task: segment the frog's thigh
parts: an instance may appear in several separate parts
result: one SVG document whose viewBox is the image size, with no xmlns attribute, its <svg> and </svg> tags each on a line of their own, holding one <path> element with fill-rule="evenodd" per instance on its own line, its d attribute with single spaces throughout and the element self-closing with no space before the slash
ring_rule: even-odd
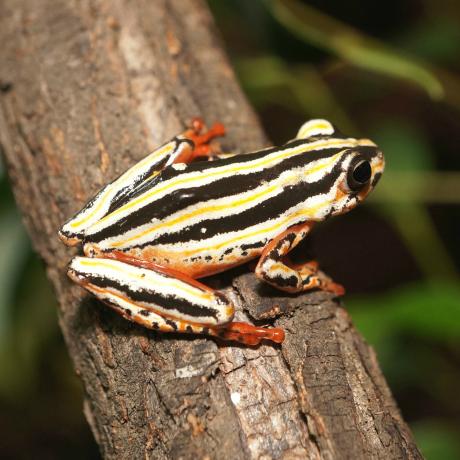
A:
<svg viewBox="0 0 460 460">
<path fill-rule="evenodd" d="M 119 260 L 98 258 L 76 257 L 72 261 L 69 267 L 69 275 L 72 279 L 101 300 L 112 305 L 126 317 L 147 327 L 156 328 L 155 323 L 163 330 L 175 330 L 193 332 L 193 330 L 185 330 L 186 326 L 192 323 L 198 326 L 221 326 L 231 321 L 234 315 L 234 308 L 232 303 L 224 294 L 213 290 L 181 273 L 155 266 L 136 266 Z M 158 320 L 157 316 L 163 317 L 162 321 Z"/>
</svg>

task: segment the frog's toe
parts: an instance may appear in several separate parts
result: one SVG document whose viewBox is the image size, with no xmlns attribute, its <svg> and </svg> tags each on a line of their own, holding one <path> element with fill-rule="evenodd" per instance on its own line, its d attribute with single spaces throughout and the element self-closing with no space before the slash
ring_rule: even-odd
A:
<svg viewBox="0 0 460 460">
<path fill-rule="evenodd" d="M 332 281 L 329 281 L 323 284 L 322 289 L 329 292 L 330 292 L 336 295 L 337 296 L 342 296 L 346 293 L 344 286 L 340 284 L 336 283 Z"/>
</svg>

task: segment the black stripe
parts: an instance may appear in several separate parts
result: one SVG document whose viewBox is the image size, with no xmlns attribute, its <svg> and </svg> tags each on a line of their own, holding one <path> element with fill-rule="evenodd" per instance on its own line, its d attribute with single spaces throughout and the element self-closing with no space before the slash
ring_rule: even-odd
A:
<svg viewBox="0 0 460 460">
<path fill-rule="evenodd" d="M 247 251 L 250 249 L 257 249 L 262 247 L 265 245 L 261 242 L 254 242 L 256 243 L 243 244 L 239 247 L 243 251 Z"/>
<path fill-rule="evenodd" d="M 289 158 L 270 168 L 257 172 L 240 175 L 236 178 L 232 176 L 216 180 L 209 184 L 192 188 L 175 190 L 168 195 L 147 205 L 123 219 L 97 233 L 86 236 L 85 241 L 96 243 L 111 237 L 124 234 L 128 231 L 145 224 L 154 219 L 163 220 L 171 214 L 194 204 L 228 196 L 251 190 L 259 186 L 262 181 L 271 181 L 287 170 L 304 166 L 310 162 L 329 157 L 343 149 L 334 148 L 311 152 L 307 152 L 305 155 L 299 154 Z M 187 168 L 187 173 L 192 171 L 207 172 L 232 159 L 226 159 L 213 162 L 201 162 L 192 164 Z M 147 184 L 152 188 L 163 182 L 181 174 L 181 172 L 168 167 L 158 176 L 158 180 Z M 246 157 L 251 156 L 251 161 L 261 153 L 241 155 L 237 158 L 249 161 Z M 286 146 L 293 147 L 290 143 Z M 262 153 L 266 155 L 268 151 Z M 296 140 L 295 144 L 300 143 Z"/>
<path fill-rule="evenodd" d="M 268 273 L 267 273 L 263 275 L 265 280 L 270 283 L 280 287 L 291 287 L 293 288 L 297 287 L 298 283 L 298 278 L 294 275 L 289 276 L 291 277 L 285 278 L 280 275 L 272 276 Z"/>
<path fill-rule="evenodd" d="M 157 181 L 156 176 L 146 183 L 143 182 L 154 172 L 161 170 L 168 161 L 171 155 L 169 154 L 150 166 L 142 175 L 138 176 L 134 182 L 118 191 L 112 201 L 108 211 L 105 215 L 107 215 L 125 204 L 137 196 L 143 193 L 143 191 L 146 187 L 151 188 Z M 172 152 L 175 152 L 179 148 L 182 143 L 194 143 L 187 139 L 181 139 L 176 137 L 167 143 L 161 146 L 158 150 L 164 147 L 171 142 L 175 142 L 176 144 L 173 148 Z M 125 173 L 122 173 L 116 180 L 117 180 Z"/>
<path fill-rule="evenodd" d="M 238 214 L 229 215 L 216 219 L 204 220 L 181 230 L 175 233 L 167 233 L 160 235 L 156 238 L 148 243 L 136 247 L 142 248 L 147 245 L 172 244 L 181 242 L 196 241 L 210 238 L 218 234 L 233 232 L 248 228 L 267 221 L 279 216 L 294 206 L 313 196 L 328 193 L 341 172 L 341 165 L 343 158 L 332 169 L 331 173 L 314 183 L 301 183 L 285 188 L 282 193 Z M 207 229 L 206 233 L 200 232 L 203 227 Z"/>
<path fill-rule="evenodd" d="M 202 317 L 214 317 L 217 321 L 217 311 L 211 308 L 189 302 L 188 300 L 172 296 L 164 296 L 160 293 L 145 289 L 133 290 L 126 284 L 107 278 L 80 272 L 73 269 L 77 275 L 84 278 L 90 283 L 96 286 L 104 289 L 109 288 L 114 288 L 124 293 L 131 301 L 157 305 L 168 310 L 176 310 L 181 313 L 197 318 Z"/>
<path fill-rule="evenodd" d="M 139 194 L 144 185 L 143 182 L 147 178 L 155 171 L 161 169 L 167 161 L 169 157 L 167 155 L 165 158 L 161 159 L 152 165 L 150 167 L 145 173 L 140 176 L 136 177 L 136 180 L 122 188 L 113 197 L 108 210 L 103 217 L 117 209 L 138 194 Z M 107 188 L 123 176 L 130 168 L 128 170 L 123 172 L 97 192 L 83 207 L 82 209 L 78 212 L 63 225 L 66 225 L 77 217 L 76 216 L 82 213 L 93 206 L 97 199 L 104 193 Z M 74 236 L 83 236 L 84 230 L 81 231 L 72 233 L 70 232 L 62 232 L 66 237 Z M 182 142 L 189 142 L 189 140 L 174 138 L 171 142 L 176 141 L 176 146 L 175 151 Z M 167 144 L 164 144 L 160 149 Z"/>
</svg>

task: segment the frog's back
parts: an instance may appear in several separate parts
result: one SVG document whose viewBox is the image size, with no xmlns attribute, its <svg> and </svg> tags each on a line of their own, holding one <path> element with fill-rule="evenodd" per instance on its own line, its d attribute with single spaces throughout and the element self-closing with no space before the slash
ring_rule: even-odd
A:
<svg viewBox="0 0 460 460">
<path fill-rule="evenodd" d="M 308 219 L 304 212 L 307 202 L 319 209 L 341 172 L 341 152 L 345 149 L 356 145 L 356 139 L 319 138 L 293 141 L 284 146 L 210 162 L 199 162 L 188 165 L 179 164 L 168 167 L 157 176 L 144 183 L 117 205 L 115 210 L 91 228 L 85 241 L 103 251 L 120 250 L 179 270 L 185 267 L 192 276 L 200 276 L 219 271 L 246 261 L 259 255 L 266 243 L 290 226 Z"/>
</svg>

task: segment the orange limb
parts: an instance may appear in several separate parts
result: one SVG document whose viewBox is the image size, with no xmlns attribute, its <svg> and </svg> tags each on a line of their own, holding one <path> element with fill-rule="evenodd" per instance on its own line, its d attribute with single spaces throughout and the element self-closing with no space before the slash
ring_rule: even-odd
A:
<svg viewBox="0 0 460 460">
<path fill-rule="evenodd" d="M 182 136 L 190 140 L 194 143 L 194 148 L 185 151 L 175 159 L 174 163 L 189 163 L 198 157 L 207 156 L 212 156 L 216 154 L 210 143 L 214 138 L 224 136 L 226 131 L 224 125 L 221 123 L 214 123 L 210 129 L 202 133 L 202 131 L 205 127 L 203 120 L 198 117 L 192 118 L 192 120 L 190 129 L 186 130 Z"/>
<path fill-rule="evenodd" d="M 303 279 L 308 279 L 308 283 L 303 284 L 303 290 L 318 288 L 333 293 L 338 296 L 341 296 L 345 294 L 345 288 L 340 284 L 334 282 L 327 276 L 323 273 L 318 273 L 319 269 L 319 264 L 315 259 L 304 263 L 296 264 L 293 263 L 289 260 L 285 260 L 288 258 L 283 258 L 283 262 L 289 267 L 301 274 Z"/>
<path fill-rule="evenodd" d="M 316 261 L 313 261 L 302 264 L 294 264 L 287 259 L 287 254 L 304 238 L 312 227 L 313 223 L 308 222 L 291 227 L 268 243 L 263 251 L 256 269 L 256 275 L 261 279 L 281 290 L 288 292 L 295 293 L 317 288 L 323 290 L 331 292 L 338 296 L 343 295 L 346 291 L 341 285 L 334 282 L 323 273 L 318 271 L 318 265 Z"/>
<path fill-rule="evenodd" d="M 282 343 L 285 338 L 284 330 L 280 328 L 271 328 L 259 327 L 243 322 L 233 322 L 220 328 L 210 328 L 209 334 L 227 340 L 235 341 L 246 345 L 253 346 L 258 345 L 263 340 L 267 340 L 276 343 Z"/>
<path fill-rule="evenodd" d="M 300 241 L 302 241 L 314 225 L 313 221 L 300 224 L 289 227 L 289 228 L 277 236 L 268 243 L 263 250 L 261 258 L 268 257 L 272 251 L 277 251 L 279 258 L 286 256 L 290 250 L 294 249 Z M 287 239 L 292 235 L 291 240 Z M 274 254 L 270 255 L 274 257 Z"/>
<path fill-rule="evenodd" d="M 304 263 L 293 263 L 288 257 L 284 257 L 286 258 L 283 258 L 283 262 L 289 267 L 293 269 L 298 271 L 307 270 L 313 272 L 317 272 L 319 268 L 319 264 L 316 260 L 312 260 Z"/>
</svg>

